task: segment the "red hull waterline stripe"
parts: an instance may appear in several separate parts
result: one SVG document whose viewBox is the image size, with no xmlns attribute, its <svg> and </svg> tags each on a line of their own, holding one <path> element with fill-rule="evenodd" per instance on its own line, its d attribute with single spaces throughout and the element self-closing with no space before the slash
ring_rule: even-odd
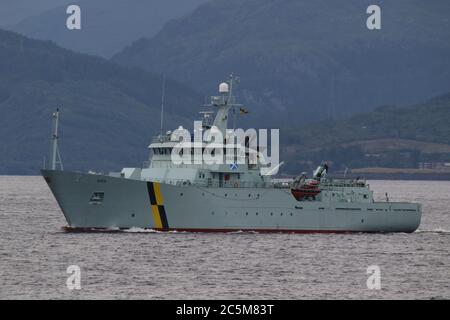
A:
<svg viewBox="0 0 450 320">
<path fill-rule="evenodd" d="M 220 229 L 198 228 L 179 228 L 159 229 L 147 229 L 152 230 L 164 232 L 181 232 L 204 233 L 233 233 L 237 232 L 266 233 L 285 233 L 308 234 L 327 234 L 350 233 L 386 233 L 381 231 L 361 231 L 339 230 L 309 230 L 301 229 L 303 230 L 285 229 Z M 130 228 L 120 228 L 116 229 L 100 228 L 72 227 L 67 226 L 62 229 L 68 232 L 120 232 L 124 230 L 128 230 Z"/>
</svg>

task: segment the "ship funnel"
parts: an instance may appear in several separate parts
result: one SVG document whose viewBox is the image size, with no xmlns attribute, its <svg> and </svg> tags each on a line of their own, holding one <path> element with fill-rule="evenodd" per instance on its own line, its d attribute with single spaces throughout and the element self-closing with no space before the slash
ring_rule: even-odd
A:
<svg viewBox="0 0 450 320">
<path fill-rule="evenodd" d="M 229 91 L 229 85 L 225 82 L 224 82 L 219 85 L 219 93 L 223 94 L 227 94 Z"/>
</svg>

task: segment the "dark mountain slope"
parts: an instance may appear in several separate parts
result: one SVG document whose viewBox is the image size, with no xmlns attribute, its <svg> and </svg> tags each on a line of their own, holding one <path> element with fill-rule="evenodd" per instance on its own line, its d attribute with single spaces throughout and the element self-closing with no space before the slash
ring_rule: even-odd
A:
<svg viewBox="0 0 450 320">
<path fill-rule="evenodd" d="M 67 5 L 62 2 L 60 7 L 46 11 L 41 14 L 27 18 L 11 28 L 15 31 L 34 38 L 54 41 L 59 45 L 72 50 L 85 53 L 109 57 L 123 49 L 127 45 L 141 37 L 150 37 L 157 33 L 168 20 L 180 17 L 190 12 L 205 0 L 94 0 L 81 0 L 76 2 L 81 8 L 82 29 L 73 31 L 66 28 L 66 20 L 68 16 L 66 12 Z"/>
<path fill-rule="evenodd" d="M 103 59 L 75 53 L 58 47 L 52 43 L 28 39 L 13 33 L 0 30 L 0 174 L 36 174 L 49 150 L 50 124 L 51 114 L 58 106 L 61 110 L 61 147 L 62 155 L 66 168 L 74 170 L 82 170 L 93 169 L 106 171 L 132 165 L 140 165 L 147 157 L 146 147 L 150 140 L 151 136 L 159 132 L 161 91 L 161 77 L 140 70 L 121 67 Z M 196 111 L 195 107 L 203 99 L 190 89 L 173 81 L 167 80 L 166 101 L 166 126 L 171 129 L 181 123 L 186 125 L 191 124 L 183 116 L 193 117 Z M 193 106 L 193 110 L 188 110 L 185 106 Z"/>
<path fill-rule="evenodd" d="M 384 1 L 353 0 L 337 1 L 320 0 L 314 1 L 282 0 L 213 0 L 201 6 L 190 15 L 169 23 L 153 38 L 139 40 L 114 57 L 114 61 L 127 65 L 139 66 L 155 72 L 165 72 L 176 79 L 190 83 L 203 92 L 208 92 L 215 86 L 217 77 L 222 77 L 232 71 L 241 76 L 242 82 L 241 96 L 252 110 L 253 123 L 258 125 L 275 126 L 291 125 L 313 119 L 323 119 L 330 116 L 340 118 L 353 113 L 367 111 L 384 104 L 410 104 L 448 91 L 450 80 L 450 2 L 445 0 L 426 2 L 418 0 Z M 379 4 L 382 9 L 382 30 L 368 30 L 366 26 L 368 4 Z"/>
</svg>

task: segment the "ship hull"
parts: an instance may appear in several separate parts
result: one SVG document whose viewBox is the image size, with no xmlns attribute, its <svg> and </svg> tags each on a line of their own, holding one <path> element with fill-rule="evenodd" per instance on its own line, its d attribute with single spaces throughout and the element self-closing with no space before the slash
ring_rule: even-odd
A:
<svg viewBox="0 0 450 320">
<path fill-rule="evenodd" d="M 112 230 L 134 228 L 154 229 L 165 231 L 220 232 L 242 231 L 303 233 L 376 232 L 413 232 L 418 228 L 421 218 L 421 205 L 413 203 L 385 202 L 362 203 L 306 201 L 297 201 L 291 193 L 290 189 L 272 188 L 210 188 L 191 185 L 177 186 L 167 184 L 99 175 L 62 171 L 42 170 L 42 174 L 56 199 L 68 223 L 68 229 L 78 231 L 103 229 Z M 101 195 L 99 199 L 92 197 Z"/>
</svg>

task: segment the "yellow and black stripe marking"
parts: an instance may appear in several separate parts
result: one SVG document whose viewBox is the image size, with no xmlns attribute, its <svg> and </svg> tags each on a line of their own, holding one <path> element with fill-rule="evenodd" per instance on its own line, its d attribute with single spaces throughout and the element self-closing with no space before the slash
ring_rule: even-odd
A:
<svg viewBox="0 0 450 320">
<path fill-rule="evenodd" d="M 160 184 L 155 182 L 147 182 L 147 186 L 151 204 L 152 212 L 154 223 L 156 229 L 167 230 L 169 229 L 169 227 L 166 214 L 163 203 L 163 199 L 160 188 Z"/>
</svg>

